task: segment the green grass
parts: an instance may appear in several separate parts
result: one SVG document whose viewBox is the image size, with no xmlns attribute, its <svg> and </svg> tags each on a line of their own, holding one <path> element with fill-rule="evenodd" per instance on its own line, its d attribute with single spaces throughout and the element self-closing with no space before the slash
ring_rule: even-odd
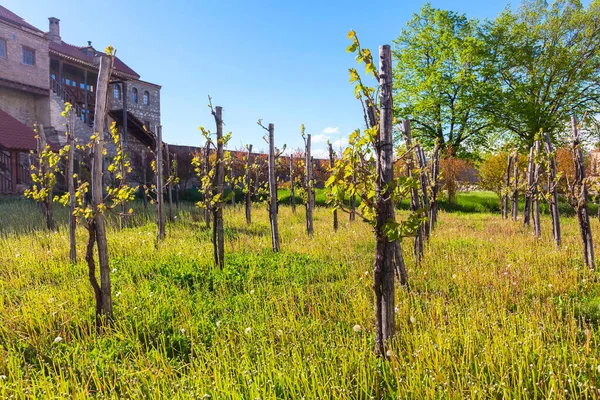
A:
<svg viewBox="0 0 600 400">
<path fill-rule="evenodd" d="M 338 233 L 331 232 L 331 209 L 317 207 L 314 238 L 305 236 L 303 207 L 294 216 L 288 206 L 280 206 L 281 254 L 271 254 L 267 214 L 264 205 L 254 208 L 253 225 L 245 226 L 243 209 L 225 209 L 226 267 L 223 271 L 211 267 L 210 232 L 203 227 L 201 213 L 185 203 L 178 212 L 176 222 L 167 225 L 167 240 L 157 245 L 153 215 L 144 213 L 138 205 L 127 230 L 108 229 L 116 323 L 111 330 L 99 336 L 94 333 L 93 300 L 85 263 L 69 264 L 64 208 L 56 210 L 62 228 L 59 234 L 44 232 L 38 208 L 26 201 L 0 202 L 0 376 L 0 398 L 142 398 L 284 399 L 567 398 L 598 398 L 600 374 L 599 331 L 600 289 L 597 276 L 583 267 L 576 220 L 563 218 L 564 246 L 557 251 L 552 244 L 549 219 L 542 217 L 543 237 L 537 241 L 525 227 L 486 211 L 494 208 L 493 194 L 460 194 L 456 212 L 441 212 L 439 224 L 426 248 L 423 264 L 415 267 L 409 238 L 403 243 L 412 291 L 397 290 L 396 336 L 391 359 L 383 361 L 374 355 L 374 311 L 372 286 L 373 240 L 372 228 L 361 222 L 348 223 L 343 215 Z M 78 231 L 78 256 L 83 254 L 85 231 Z M 592 231 L 600 233 L 600 223 L 593 221 Z"/>
</svg>

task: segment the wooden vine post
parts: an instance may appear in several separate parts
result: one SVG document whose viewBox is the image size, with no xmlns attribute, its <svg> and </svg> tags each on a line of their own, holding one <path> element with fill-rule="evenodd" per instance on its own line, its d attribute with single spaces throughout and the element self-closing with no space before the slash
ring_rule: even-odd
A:
<svg viewBox="0 0 600 400">
<path fill-rule="evenodd" d="M 393 338 L 395 331 L 395 296 L 394 273 L 395 247 L 394 242 L 390 241 L 385 231 L 386 224 L 395 220 L 394 205 L 389 191 L 393 181 L 393 155 L 392 128 L 393 122 L 392 87 L 392 65 L 391 50 L 389 45 L 379 46 L 379 58 L 380 108 L 381 106 L 376 159 L 377 163 L 376 200 L 376 208 L 377 212 L 375 229 L 376 239 L 376 250 L 374 268 L 374 285 L 376 301 L 376 346 L 379 354 L 386 355 L 388 342 Z"/>
<path fill-rule="evenodd" d="M 331 143 L 328 143 L 328 147 L 329 157 L 330 168 L 333 169 L 334 165 L 334 156 L 333 152 L 332 145 Z M 334 231 L 338 231 L 338 220 L 337 209 L 334 208 L 333 213 L 333 227 Z"/>
<path fill-rule="evenodd" d="M 534 145 L 534 162 L 532 192 L 532 217 L 534 228 L 534 236 L 538 238 L 541 237 L 540 211 L 539 204 L 539 186 L 540 172 L 541 168 L 539 159 L 541 155 L 540 143 L 539 139 L 536 139 Z"/>
<path fill-rule="evenodd" d="M 274 141 L 274 124 L 270 123 L 267 128 L 268 134 L 268 143 L 269 147 L 268 162 L 268 172 L 269 198 L 268 209 L 269 213 L 271 230 L 272 248 L 273 252 L 279 252 L 280 249 L 279 244 L 278 218 L 277 199 L 277 185 L 275 171 L 275 165 L 276 153 Z"/>
<path fill-rule="evenodd" d="M 515 222 L 518 217 L 518 190 L 519 180 L 518 157 L 518 153 L 515 151 L 513 158 L 513 180 L 512 203 L 512 209 L 511 207 L 512 214 L 512 218 Z"/>
<path fill-rule="evenodd" d="M 252 193 L 251 176 L 251 169 L 252 163 L 251 158 L 253 145 L 251 144 L 247 146 L 246 168 L 245 175 L 246 173 L 245 180 L 245 209 L 246 221 L 247 225 L 251 225 L 251 205 L 252 207 L 251 200 Z"/>
<path fill-rule="evenodd" d="M 67 132 L 67 143 L 68 148 L 66 164 L 66 177 L 69 196 L 69 229 L 70 259 L 74 264 L 77 260 L 76 245 L 76 228 L 77 220 L 74 214 L 77 203 L 75 191 L 74 170 L 74 158 L 75 150 L 74 129 L 75 125 L 74 120 L 74 113 L 67 111 L 66 115 L 68 119 Z"/>
<path fill-rule="evenodd" d="M 311 153 L 311 134 L 307 134 L 304 139 L 305 141 L 305 178 L 306 200 L 306 224 L 307 232 L 311 237 L 314 233 L 313 218 L 314 193 L 313 190 L 313 169 Z M 304 125 L 302 125 L 301 130 L 304 138 Z"/>
<path fill-rule="evenodd" d="M 532 195 L 533 197 L 534 171 L 534 165 L 535 151 L 534 146 L 532 146 L 529 153 L 528 164 L 526 175 L 526 187 L 525 191 L 524 214 L 524 224 L 529 227 L 532 212 L 531 211 L 533 200 Z"/>
<path fill-rule="evenodd" d="M 203 173 L 203 177 L 207 177 L 209 173 L 210 167 L 210 153 L 211 149 L 209 140 L 207 140 L 205 145 L 203 154 L 204 156 Z M 204 179 L 203 195 L 203 199 L 206 204 L 210 198 L 211 188 L 209 183 L 211 179 Z M 205 222 L 208 229 L 211 225 L 210 218 L 210 211 L 208 207 L 204 207 L 204 211 Z"/>
<path fill-rule="evenodd" d="M 55 179 L 47 158 L 44 156 L 47 151 L 47 141 L 43 124 L 36 124 L 37 133 L 38 135 L 37 147 L 37 152 L 40 165 L 39 168 L 41 178 L 47 181 L 46 190 L 47 188 L 47 194 L 41 203 L 46 220 L 47 229 L 51 231 L 56 231 L 57 229 L 53 211 L 53 188 L 55 184 Z"/>
<path fill-rule="evenodd" d="M 440 169 L 439 156 L 439 143 L 436 141 L 432 155 L 431 162 L 431 194 L 429 220 L 430 227 L 430 231 L 434 231 L 433 230 L 437 221 L 438 209 L 438 202 L 437 197 L 439 186 L 439 173 Z"/>
<path fill-rule="evenodd" d="M 142 194 L 143 204 L 145 209 L 147 210 L 148 206 L 148 202 L 147 185 L 147 179 L 146 158 L 146 153 L 145 149 L 142 149 L 141 151 L 142 177 L 143 184 L 140 188 Z"/>
<path fill-rule="evenodd" d="M 163 157 L 162 126 L 157 126 L 156 151 L 156 179 L 157 213 L 157 220 L 158 230 L 157 239 L 160 241 L 164 239 L 166 235 L 165 230 L 164 200 L 163 191 L 163 171 L 164 173 Z"/>
<path fill-rule="evenodd" d="M 295 192 L 295 188 L 293 164 L 293 155 L 294 154 L 290 153 L 289 161 L 290 181 L 290 204 L 292 211 L 293 215 L 294 214 L 296 213 Z"/>
<path fill-rule="evenodd" d="M 509 199 L 510 181 L 510 177 L 512 162 L 512 153 L 510 153 L 508 157 L 507 165 L 505 175 L 505 183 L 503 192 L 503 198 L 502 215 L 504 219 L 508 219 Z"/>
<path fill-rule="evenodd" d="M 412 142 L 411 133 L 410 121 L 406 120 L 403 123 L 403 133 L 406 144 L 408 150 L 407 163 L 406 162 L 408 175 L 412 180 L 414 173 L 414 163 Z M 423 254 L 423 223 L 418 227 L 414 241 L 414 253 L 415 261 L 419 263 Z M 416 213 L 421 207 L 418 189 L 413 186 L 410 191 L 410 208 L 413 213 Z"/>
<path fill-rule="evenodd" d="M 571 192 L 570 196 L 576 212 L 579 224 L 584 256 L 584 262 L 587 267 L 591 269 L 595 268 L 594 252 L 588 205 L 588 192 L 585 168 L 585 161 L 581 145 L 581 140 L 576 117 L 572 115 L 571 119 L 572 125 L 572 142 L 575 173 L 575 181 L 571 187 Z"/>
<path fill-rule="evenodd" d="M 224 166 L 224 145 L 223 130 L 222 107 L 217 105 L 212 113 L 215 119 L 217 140 L 216 147 L 216 166 L 214 179 L 215 183 L 213 191 L 213 199 L 217 199 L 216 203 L 213 208 L 213 244 L 215 264 L 224 269 L 224 228 L 223 221 L 224 177 L 225 173 Z"/>
<path fill-rule="evenodd" d="M 101 56 L 96 91 L 96 101 L 93 131 L 96 136 L 92 149 L 93 154 L 91 180 L 93 209 L 98 211 L 103 203 L 104 132 L 106 131 L 107 101 L 108 84 L 111 73 L 113 58 Z M 96 322 L 98 329 L 102 324 L 111 324 L 113 316 L 112 309 L 111 284 L 105 217 L 102 212 L 96 212 L 90 235 L 90 243 L 88 243 L 88 250 L 93 250 L 93 240 L 96 240 L 100 270 L 100 285 L 96 282 L 95 269 L 90 268 L 90 280 L 94 288 L 96 299 Z M 87 257 L 88 265 L 93 264 L 93 255 L 88 251 Z"/>
<path fill-rule="evenodd" d="M 556 177 L 557 177 L 555 157 L 549 134 L 546 132 L 544 135 L 546 153 L 548 158 L 547 167 L 547 173 L 548 181 L 547 181 L 550 211 L 552 224 L 553 237 L 557 248 L 560 248 L 561 244 L 560 218 L 558 204 L 557 181 Z"/>
<path fill-rule="evenodd" d="M 165 143 L 166 160 L 166 164 L 169 172 L 168 176 L 167 187 L 168 195 L 169 217 L 169 221 L 172 222 L 174 221 L 173 206 L 173 199 L 172 192 L 173 180 L 172 176 L 173 176 L 169 147 L 167 143 Z"/>
<path fill-rule="evenodd" d="M 417 157 L 417 161 L 419 165 L 419 173 L 420 183 L 422 202 L 424 210 L 425 216 L 430 217 L 430 203 L 428 191 L 430 187 L 429 177 L 427 173 L 427 167 L 424 153 L 422 148 L 418 142 L 417 142 L 415 150 Z M 430 236 L 430 229 L 431 229 L 429 221 L 425 221 L 422 225 L 422 229 L 424 234 L 424 238 L 428 240 Z"/>
</svg>

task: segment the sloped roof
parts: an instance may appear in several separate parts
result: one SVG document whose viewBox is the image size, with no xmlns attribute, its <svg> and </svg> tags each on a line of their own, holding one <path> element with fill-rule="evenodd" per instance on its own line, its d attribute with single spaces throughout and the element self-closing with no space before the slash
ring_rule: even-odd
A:
<svg viewBox="0 0 600 400">
<path fill-rule="evenodd" d="M 37 146 L 37 139 L 35 138 L 36 134 L 33 129 L 23 124 L 13 117 L 4 111 L 0 109 L 0 147 L 10 150 L 35 150 Z"/>
<path fill-rule="evenodd" d="M 28 23 L 22 18 L 15 14 L 11 11 L 0 5 L 0 20 L 8 21 L 12 23 L 29 29 L 35 31 L 39 33 L 43 33 L 42 31 L 32 25 Z"/>
<path fill-rule="evenodd" d="M 94 67 L 94 56 L 90 55 L 85 52 L 86 47 L 80 47 L 69 44 L 63 41 L 60 44 L 50 41 L 49 46 L 50 51 L 53 51 L 62 55 Z M 139 79 L 140 75 L 138 74 L 117 57 L 116 56 L 114 63 L 114 70 L 116 71 Z M 105 54 L 94 49 L 95 54 Z"/>
</svg>

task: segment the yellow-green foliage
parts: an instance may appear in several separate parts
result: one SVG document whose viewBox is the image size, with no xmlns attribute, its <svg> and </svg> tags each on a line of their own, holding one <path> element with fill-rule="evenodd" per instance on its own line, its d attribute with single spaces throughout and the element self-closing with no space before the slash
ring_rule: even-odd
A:
<svg viewBox="0 0 600 400">
<path fill-rule="evenodd" d="M 225 208 L 226 267 L 223 271 L 213 268 L 210 231 L 205 229 L 196 208 L 187 204 L 168 228 L 167 240 L 155 248 L 154 213 L 144 214 L 139 204 L 131 218 L 132 229 L 109 228 L 108 242 L 112 270 L 115 326 L 100 336 L 95 335 L 93 301 L 85 263 L 69 264 L 68 235 L 44 231 L 31 202 L 0 203 L 0 398 L 186 398 L 241 399 L 300 399 L 553 398 L 597 398 L 600 373 L 598 322 L 600 318 L 600 291 L 595 274 L 582 267 L 577 224 L 573 218 L 563 218 L 564 248 L 554 251 L 548 218 L 543 218 L 544 237 L 538 241 L 520 225 L 491 214 L 442 214 L 419 269 L 413 268 L 411 241 L 404 242 L 412 292 L 397 290 L 397 336 L 392 346 L 394 354 L 387 362 L 374 356 L 374 315 L 372 284 L 373 234 L 369 224 L 341 222 L 338 233 L 331 232 L 331 209 L 316 208 L 314 238 L 304 235 L 304 214 L 280 205 L 281 253 L 272 254 L 268 218 L 263 206 L 255 208 L 253 226 L 245 225 L 244 211 Z M 56 209 L 58 222 L 65 224 L 66 209 Z M 78 230 L 80 255 L 83 251 L 85 230 Z M 594 232 L 600 232 L 600 223 L 592 221 Z"/>
</svg>

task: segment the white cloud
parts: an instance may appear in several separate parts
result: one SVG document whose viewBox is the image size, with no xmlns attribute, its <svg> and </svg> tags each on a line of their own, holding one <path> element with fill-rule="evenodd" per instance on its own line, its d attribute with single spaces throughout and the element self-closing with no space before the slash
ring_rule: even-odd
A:
<svg viewBox="0 0 600 400">
<path fill-rule="evenodd" d="M 339 139 L 335 140 L 332 144 L 333 148 L 337 151 L 340 147 L 343 148 L 347 147 L 348 143 L 348 138 L 346 137 L 340 137 Z"/>
<path fill-rule="evenodd" d="M 324 134 L 313 134 L 312 137 L 311 141 L 314 143 L 326 143 L 330 138 L 330 137 Z"/>
<path fill-rule="evenodd" d="M 311 153 L 312 157 L 316 159 L 328 159 L 329 157 L 329 153 L 327 149 L 315 149 L 317 150 L 312 150 Z"/>
<path fill-rule="evenodd" d="M 323 131 L 322 133 L 325 134 L 331 135 L 335 134 L 339 134 L 339 127 L 326 127 Z"/>
</svg>

